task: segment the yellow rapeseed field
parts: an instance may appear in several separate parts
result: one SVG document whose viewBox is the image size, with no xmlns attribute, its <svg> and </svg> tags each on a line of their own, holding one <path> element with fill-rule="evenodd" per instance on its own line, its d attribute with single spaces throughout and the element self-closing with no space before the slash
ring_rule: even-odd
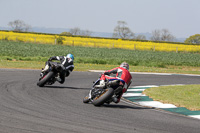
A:
<svg viewBox="0 0 200 133">
<path fill-rule="evenodd" d="M 117 39 L 119 40 L 111 39 L 94 38 L 80 37 L 73 37 L 61 36 L 66 40 L 63 40 L 63 45 L 83 46 L 88 47 L 99 47 L 114 48 L 118 48 L 136 50 L 147 50 L 162 51 L 189 52 L 200 52 L 200 46 L 196 45 L 185 45 L 181 44 L 161 43 L 150 42 L 133 41 L 125 40 Z M 1 31 L 0 32 L 0 40 L 5 39 L 5 40 L 18 41 L 35 43 L 48 44 L 55 44 L 57 43 L 56 39 L 60 38 L 59 37 L 58 35 L 46 35 L 42 34 L 24 33 L 18 33 L 10 31 L 11 32 Z"/>
</svg>

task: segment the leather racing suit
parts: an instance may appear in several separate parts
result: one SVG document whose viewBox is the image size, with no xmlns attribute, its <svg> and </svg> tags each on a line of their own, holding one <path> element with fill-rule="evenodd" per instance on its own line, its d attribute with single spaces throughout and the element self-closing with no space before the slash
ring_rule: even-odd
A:
<svg viewBox="0 0 200 133">
<path fill-rule="evenodd" d="M 124 93 L 126 92 L 132 81 L 132 77 L 129 71 L 126 69 L 122 67 L 118 67 L 113 69 L 112 69 L 104 72 L 104 75 L 106 76 L 101 77 L 100 81 L 101 80 L 110 79 L 119 79 L 123 81 L 124 81 L 124 84 L 122 88 L 120 85 L 118 89 L 117 87 L 117 98 L 119 100 L 115 103 L 118 103 L 120 101 L 121 97 L 123 94 Z M 115 77 L 110 76 L 110 74 L 116 74 Z"/>
<path fill-rule="evenodd" d="M 73 70 L 74 68 L 73 60 L 70 58 L 65 57 L 67 56 L 52 56 L 54 57 L 50 57 L 48 61 L 47 60 L 46 65 L 49 65 L 49 61 L 55 60 L 59 60 L 61 62 L 59 64 L 61 65 L 63 69 L 60 73 L 60 77 L 61 81 L 59 81 L 62 85 L 65 81 L 65 77 L 68 77 Z"/>
</svg>

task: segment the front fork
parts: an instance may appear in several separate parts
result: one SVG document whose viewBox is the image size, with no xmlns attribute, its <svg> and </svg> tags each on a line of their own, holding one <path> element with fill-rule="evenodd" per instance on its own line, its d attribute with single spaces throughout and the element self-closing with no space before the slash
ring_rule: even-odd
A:
<svg viewBox="0 0 200 133">
<path fill-rule="evenodd" d="M 92 91 L 91 89 L 89 92 L 88 98 L 91 99 L 92 97 L 91 93 Z"/>
</svg>

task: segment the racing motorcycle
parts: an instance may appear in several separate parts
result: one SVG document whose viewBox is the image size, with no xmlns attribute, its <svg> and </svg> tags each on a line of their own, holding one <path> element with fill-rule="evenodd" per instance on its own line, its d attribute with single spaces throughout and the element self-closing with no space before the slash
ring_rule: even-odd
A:
<svg viewBox="0 0 200 133">
<path fill-rule="evenodd" d="M 125 84 L 125 82 L 123 80 L 114 78 L 109 79 L 105 79 L 105 83 L 103 79 L 102 81 L 102 76 L 106 76 L 102 74 L 101 75 L 97 81 L 93 83 L 92 89 L 90 90 L 88 95 L 83 98 L 83 103 L 91 103 L 95 106 L 100 106 L 104 104 L 104 103 L 109 104 L 112 102 L 118 102 L 115 100 L 117 100 L 116 98 L 122 94 L 123 88 Z"/>
<path fill-rule="evenodd" d="M 37 81 L 37 85 L 40 87 L 43 87 L 45 85 L 50 85 L 54 84 L 57 80 L 56 81 L 56 76 L 57 78 L 62 71 L 64 69 L 62 68 L 63 66 L 57 62 L 55 62 L 49 61 L 49 69 L 46 71 L 40 74 L 40 77 L 38 83 Z"/>
</svg>

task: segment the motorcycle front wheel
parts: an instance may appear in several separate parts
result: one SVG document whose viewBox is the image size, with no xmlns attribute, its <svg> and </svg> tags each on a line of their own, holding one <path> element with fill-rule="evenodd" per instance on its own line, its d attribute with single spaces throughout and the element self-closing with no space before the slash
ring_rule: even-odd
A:
<svg viewBox="0 0 200 133">
<path fill-rule="evenodd" d="M 114 95 L 114 91 L 113 88 L 109 88 L 105 89 L 105 92 L 104 92 L 100 95 L 94 98 L 92 103 L 93 103 L 94 106 L 101 106 L 102 105 L 107 101 Z"/>
<path fill-rule="evenodd" d="M 38 81 L 37 85 L 40 87 L 43 87 L 47 82 L 48 81 L 54 76 L 54 72 L 50 71 L 47 75 L 45 75 L 42 79 Z"/>
</svg>

